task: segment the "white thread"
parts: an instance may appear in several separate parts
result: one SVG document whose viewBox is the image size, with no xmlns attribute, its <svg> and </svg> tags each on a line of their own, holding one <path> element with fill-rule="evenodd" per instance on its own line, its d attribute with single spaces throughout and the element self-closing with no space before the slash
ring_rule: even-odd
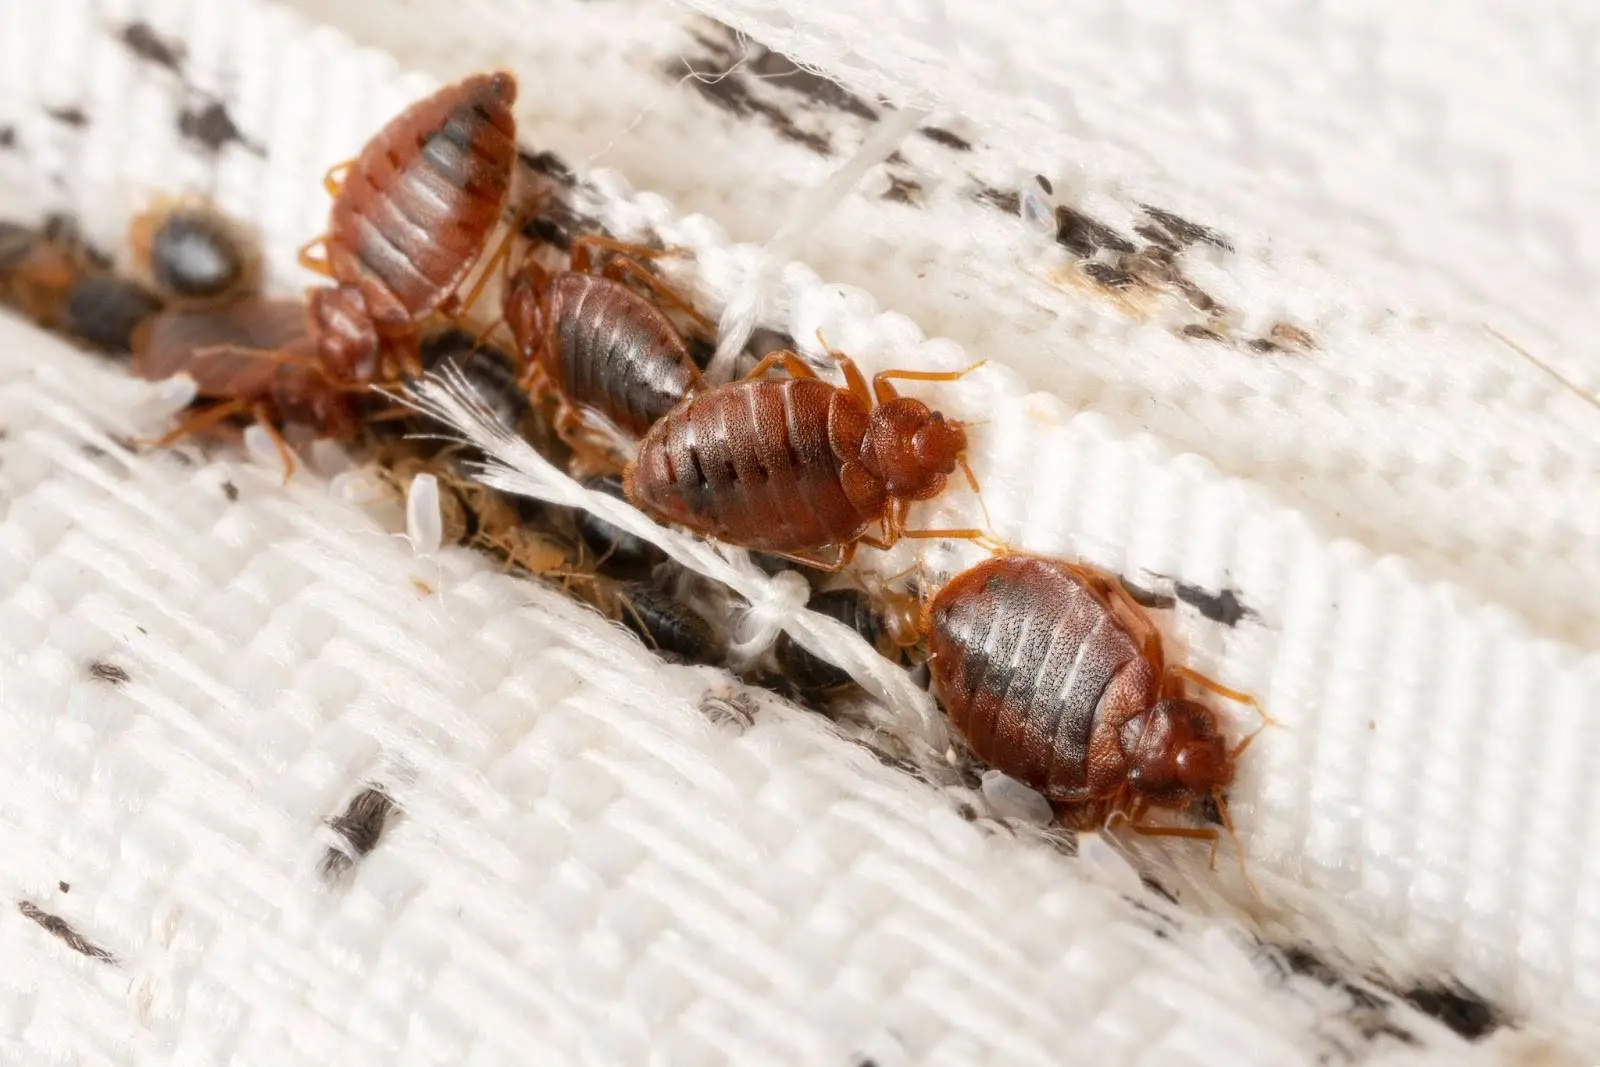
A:
<svg viewBox="0 0 1600 1067">
<path fill-rule="evenodd" d="M 733 375 L 736 362 L 765 314 L 768 291 L 785 263 L 794 257 L 798 240 L 812 229 L 854 189 L 869 169 L 886 159 L 926 119 L 928 111 L 907 106 L 881 117 L 858 150 L 823 182 L 809 188 L 796 198 L 784 223 L 762 248 L 756 266 L 728 299 L 718 323 L 719 340 L 714 354 L 707 366 L 704 378 L 713 385 L 728 381 Z"/>
<path fill-rule="evenodd" d="M 763 632 L 786 631 L 801 647 L 847 672 L 866 691 L 880 700 L 904 729 L 921 765 L 949 773 L 942 756 L 949 746 L 947 728 L 928 693 L 915 687 L 905 671 L 888 663 L 865 639 L 839 620 L 808 610 L 788 592 L 773 590 L 779 584 L 737 553 L 727 555 L 700 539 L 662 527 L 626 503 L 604 493 L 590 491 L 555 467 L 529 444 L 499 422 L 468 381 L 453 367 L 445 367 L 408 386 L 408 395 L 393 398 L 448 425 L 492 458 L 475 477 L 493 488 L 588 511 L 620 529 L 654 543 L 676 562 L 732 590 L 751 604 L 766 604 L 766 619 L 777 623 L 776 627 L 761 625 Z"/>
<path fill-rule="evenodd" d="M 792 571 L 781 571 L 772 577 L 764 596 L 752 602 L 739 613 L 729 650 L 736 666 L 743 667 L 753 663 L 776 639 L 784 621 L 805 608 L 810 596 L 810 586 L 802 576 Z"/>
</svg>

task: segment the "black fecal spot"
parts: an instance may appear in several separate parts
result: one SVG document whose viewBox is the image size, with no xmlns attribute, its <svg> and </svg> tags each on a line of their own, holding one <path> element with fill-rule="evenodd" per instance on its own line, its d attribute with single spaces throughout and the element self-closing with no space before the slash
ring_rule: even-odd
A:
<svg viewBox="0 0 1600 1067">
<path fill-rule="evenodd" d="M 752 88 L 752 64 L 748 59 L 742 68 L 734 69 L 738 60 L 727 43 L 696 34 L 695 38 L 707 51 L 696 57 L 685 56 L 680 62 L 667 64 L 666 72 L 673 80 L 687 85 L 715 106 L 741 118 L 760 117 L 780 136 L 822 155 L 832 154 L 831 142 L 821 134 L 802 129 L 785 110 L 755 94 Z M 800 93 L 805 92 L 793 82 L 787 89 Z M 686 71 L 691 77 L 683 78 Z M 786 59 L 783 63 L 792 68 Z"/>
<path fill-rule="evenodd" d="M 31 902 L 23 900 L 16 902 L 19 912 L 79 954 L 99 961 L 116 965 L 119 961 L 112 953 L 85 938 L 68 923 L 59 917 L 46 912 Z"/>
<path fill-rule="evenodd" d="M 1208 227 L 1187 220 L 1172 213 L 1158 209 L 1143 203 L 1141 207 L 1147 216 L 1170 233 L 1175 241 L 1182 245 L 1205 243 L 1230 252 L 1234 250 L 1230 242 L 1218 232 Z"/>
<path fill-rule="evenodd" d="M 124 27 L 118 35 L 118 40 L 140 59 L 166 68 L 174 73 L 181 74 L 186 51 L 181 43 L 170 41 L 158 35 L 152 27 L 141 21 L 136 21 Z"/>
<path fill-rule="evenodd" d="M 956 804 L 956 812 L 964 821 L 973 822 L 978 818 L 978 810 L 971 804 L 963 801 Z"/>
<path fill-rule="evenodd" d="M 327 825 L 343 840 L 344 848 L 329 848 L 322 859 L 321 870 L 325 879 L 332 880 L 350 868 L 358 860 L 369 854 L 378 844 L 396 808 L 394 802 L 383 789 L 369 785 L 357 793 L 341 813 L 327 820 Z"/>
<path fill-rule="evenodd" d="M 229 480 L 225 480 L 222 484 L 221 488 L 225 496 L 229 502 L 236 502 L 240 496 L 240 491 L 236 485 Z"/>
<path fill-rule="evenodd" d="M 1135 285 L 1135 279 L 1126 271 L 1108 264 L 1096 262 L 1090 262 L 1083 265 L 1083 269 L 1087 275 L 1100 285 L 1110 289 L 1126 289 Z"/>
<path fill-rule="evenodd" d="M 199 107 L 185 107 L 180 113 L 178 119 L 178 131 L 184 137 L 197 143 L 209 151 L 216 154 L 231 144 L 235 144 L 257 155 L 265 156 L 264 149 L 246 137 L 234 121 L 223 103 L 213 100 Z"/>
<path fill-rule="evenodd" d="M 947 130 L 937 127 L 930 126 L 921 128 L 918 132 L 926 138 L 944 147 L 963 152 L 970 151 L 973 146 L 969 141 Z"/>
<path fill-rule="evenodd" d="M 545 243 L 562 251 L 570 251 L 573 237 L 583 233 L 610 236 L 598 220 L 575 211 L 570 205 L 560 198 L 551 198 L 539 205 L 537 212 L 524 223 L 521 231 L 523 236 Z"/>
<path fill-rule="evenodd" d="M 752 46 L 752 54 L 746 62 L 746 69 L 766 84 L 797 94 L 818 105 L 847 113 L 871 121 L 877 118 L 876 112 L 862 99 L 834 81 L 801 68 L 781 53 Z"/>
<path fill-rule="evenodd" d="M 1466 1040 L 1478 1040 L 1504 1025 L 1507 1021 L 1497 1010 L 1479 995 L 1459 984 L 1453 983 L 1448 985 L 1424 984 L 1400 992 L 1401 997 L 1414 1008 L 1440 1022 Z"/>
<path fill-rule="evenodd" d="M 1247 341 L 1247 347 L 1258 353 L 1269 354 L 1283 351 L 1282 347 L 1276 342 L 1267 338 L 1255 338 Z"/>
<path fill-rule="evenodd" d="M 1057 226 L 1056 239 L 1062 246 L 1080 256 L 1089 257 L 1101 250 L 1125 253 L 1135 252 L 1135 246 L 1112 228 L 1064 205 L 1057 205 L 1055 213 Z"/>
<path fill-rule="evenodd" d="M 1134 233 L 1150 242 L 1155 246 L 1171 252 L 1176 252 L 1183 247 L 1181 243 L 1162 227 L 1147 222 L 1138 224 L 1133 227 Z"/>
<path fill-rule="evenodd" d="M 518 162 L 526 168 L 569 188 L 576 184 L 575 176 L 569 167 L 556 154 L 546 151 L 536 152 L 526 149 L 518 148 Z"/>
<path fill-rule="evenodd" d="M 15 127 L 8 125 L 4 126 L 0 126 L 0 150 L 5 150 L 14 148 L 17 143 L 17 137 Z"/>
<path fill-rule="evenodd" d="M 54 120 L 72 128 L 82 128 L 88 125 L 89 117 L 82 109 L 76 106 L 47 109 L 46 114 Z"/>
<path fill-rule="evenodd" d="M 979 185 L 972 194 L 974 201 L 996 208 L 1005 213 L 1013 215 L 1019 214 L 1021 209 L 1020 194 L 1014 191 L 1002 190 L 991 186 Z"/>
<path fill-rule="evenodd" d="M 1132 599 L 1142 607 L 1158 610 L 1166 610 L 1175 606 L 1176 600 L 1174 596 L 1148 590 L 1131 583 L 1126 578 L 1120 578 L 1119 583 Z"/>
<path fill-rule="evenodd" d="M 130 681 L 131 677 L 125 669 L 112 663 L 102 662 L 95 662 L 89 667 L 88 672 L 92 678 L 113 685 L 120 685 Z"/>
<path fill-rule="evenodd" d="M 1216 330 L 1200 324 L 1190 324 L 1181 328 L 1178 332 L 1180 336 L 1188 339 L 1221 342 L 1225 341 L 1224 336 Z"/>
<path fill-rule="evenodd" d="M 69 893 L 71 888 L 69 883 L 65 881 L 58 881 L 58 890 L 63 893 Z"/>
<path fill-rule="evenodd" d="M 883 193 L 881 198 L 885 200 L 915 206 L 920 204 L 923 187 L 920 182 L 894 175 L 889 175 L 889 188 Z"/>
<path fill-rule="evenodd" d="M 1180 582 L 1175 585 L 1175 592 L 1178 598 L 1194 607 L 1207 619 L 1231 627 L 1235 626 L 1244 618 L 1255 613 L 1242 605 L 1233 591 L 1227 589 L 1214 593 Z"/>
<path fill-rule="evenodd" d="M 1180 904 L 1178 896 L 1152 876 L 1142 872 L 1139 877 L 1146 889 L 1170 903 L 1174 905 Z"/>
<path fill-rule="evenodd" d="M 68 294 L 65 311 L 68 332 L 78 339 L 105 353 L 126 355 L 131 352 L 132 334 L 139 324 L 162 309 L 162 299 L 133 281 L 113 275 L 89 275 L 75 282 Z"/>
</svg>

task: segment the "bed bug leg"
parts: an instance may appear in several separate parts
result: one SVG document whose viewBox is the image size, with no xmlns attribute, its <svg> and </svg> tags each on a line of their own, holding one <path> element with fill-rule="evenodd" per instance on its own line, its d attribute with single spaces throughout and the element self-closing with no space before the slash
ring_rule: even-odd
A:
<svg viewBox="0 0 1600 1067">
<path fill-rule="evenodd" d="M 609 260 L 602 271 L 602 275 L 612 280 L 621 281 L 624 276 L 631 276 L 634 280 L 650 289 L 659 299 L 691 318 L 701 329 L 714 334 L 717 325 L 697 310 L 690 303 L 633 257 L 620 255 Z"/>
<path fill-rule="evenodd" d="M 778 350 L 770 353 L 764 357 L 744 376 L 744 380 L 754 380 L 762 376 L 774 366 L 779 365 L 793 377 L 814 379 L 818 377 L 814 369 L 795 352 L 787 350 Z"/>
<path fill-rule="evenodd" d="M 283 485 L 288 485 L 297 467 L 297 463 L 293 451 L 271 420 L 268 406 L 259 402 L 252 409 L 256 421 L 265 431 L 271 440 L 284 466 Z"/>
<path fill-rule="evenodd" d="M 222 422 L 231 417 L 249 410 L 249 402 L 240 400 L 233 400 L 213 405 L 185 419 L 161 437 L 153 439 L 139 440 L 138 444 L 159 448 L 167 447 L 178 440 Z"/>
<path fill-rule="evenodd" d="M 327 258 L 326 243 L 326 234 L 315 238 L 301 246 L 297 253 L 297 259 L 301 267 L 325 277 L 332 278 L 333 274 Z M 313 254 L 313 249 L 321 249 L 321 253 Z"/>
<path fill-rule="evenodd" d="M 349 172 L 358 160 L 350 159 L 333 165 L 324 173 L 323 182 L 325 189 L 330 197 L 336 198 L 340 195 Z"/>
<path fill-rule="evenodd" d="M 1210 692 L 1230 700 L 1247 705 L 1252 708 L 1262 721 L 1262 727 L 1283 725 L 1268 714 L 1256 698 L 1248 694 L 1225 687 L 1211 679 L 1189 668 L 1180 666 L 1171 668 L 1167 676 L 1174 680 L 1174 686 L 1178 680 L 1190 682 Z"/>
<path fill-rule="evenodd" d="M 880 372 L 873 377 L 873 391 L 878 403 L 883 404 L 897 398 L 898 394 L 890 380 L 941 381 L 956 381 L 988 364 L 989 360 L 982 360 L 959 371 L 943 372 L 920 371 L 893 369 Z"/>
</svg>

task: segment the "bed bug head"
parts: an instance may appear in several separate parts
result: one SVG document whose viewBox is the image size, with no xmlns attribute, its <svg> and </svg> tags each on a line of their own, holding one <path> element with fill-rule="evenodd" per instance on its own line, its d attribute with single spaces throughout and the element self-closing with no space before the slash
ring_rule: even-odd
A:
<svg viewBox="0 0 1600 1067">
<path fill-rule="evenodd" d="M 1123 741 L 1129 762 L 1128 783 L 1138 793 L 1154 801 L 1167 802 L 1213 794 L 1230 785 L 1234 771 L 1233 755 L 1217 728 L 1216 717 L 1208 706 L 1183 698 L 1169 698 L 1158 701 L 1148 712 L 1130 719 L 1124 728 Z"/>
<path fill-rule="evenodd" d="M 873 409 L 861 457 L 863 464 L 884 482 L 888 495 L 906 500 L 924 500 L 937 495 L 943 488 L 949 474 L 961 463 L 968 443 L 964 427 L 916 399 L 899 396 Z"/>
</svg>

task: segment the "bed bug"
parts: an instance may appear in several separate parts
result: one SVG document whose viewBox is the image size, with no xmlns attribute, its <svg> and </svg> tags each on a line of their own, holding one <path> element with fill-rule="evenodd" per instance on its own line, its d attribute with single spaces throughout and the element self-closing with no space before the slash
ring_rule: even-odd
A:
<svg viewBox="0 0 1600 1067">
<path fill-rule="evenodd" d="M 619 603 L 615 613 L 623 624 L 659 653 L 693 663 L 716 663 L 722 655 L 721 643 L 711 625 L 698 613 L 653 583 L 645 581 L 624 582 L 613 594 Z"/>
<path fill-rule="evenodd" d="M 922 627 L 928 636 L 935 688 L 953 724 L 979 759 L 1045 795 L 1065 823 L 1082 830 L 1103 827 L 1114 815 L 1128 819 L 1140 833 L 1218 840 L 1215 829 L 1147 825 L 1142 820 L 1151 809 L 1183 809 L 1212 797 L 1230 837 L 1233 832 L 1223 793 L 1233 779 L 1236 761 L 1256 734 L 1229 748 L 1212 709 L 1184 696 L 1185 682 L 1252 706 L 1265 724 L 1273 723 L 1253 697 L 1226 688 L 1185 667 L 1165 665 L 1160 635 L 1146 614 L 1116 580 L 1084 566 L 1036 555 L 1016 554 L 989 559 L 949 580 L 925 607 Z"/>
<path fill-rule="evenodd" d="M 910 503 L 937 497 L 958 465 L 976 493 L 978 483 L 965 463 L 966 429 L 920 401 L 898 396 L 890 380 L 951 381 L 975 370 L 982 362 L 959 372 L 884 371 L 874 376 L 871 392 L 853 360 L 830 349 L 848 384 L 842 389 L 823 381 L 795 352 L 782 350 L 768 354 L 744 379 L 701 391 L 652 425 L 624 474 L 625 492 L 633 504 L 701 534 L 826 570 L 839 570 L 852 559 L 859 543 L 885 550 L 902 538 L 957 538 L 993 544 L 987 533 L 976 529 L 912 530 L 905 525 Z M 773 365 L 783 365 L 790 378 L 761 378 Z M 882 539 L 866 534 L 872 523 L 882 523 Z M 830 545 L 838 549 L 834 561 L 817 555 Z"/>
<path fill-rule="evenodd" d="M 0 222 L 0 304 L 10 307 L 40 326 L 54 330 L 64 327 L 66 302 L 74 285 L 92 272 L 90 264 L 71 244 L 54 238 L 44 231 L 10 222 Z"/>
<path fill-rule="evenodd" d="M 897 652 L 888 639 L 886 621 L 867 592 L 853 588 L 842 588 L 815 593 L 807 603 L 807 609 L 833 618 L 846 624 L 887 657 L 896 658 Z M 819 694 L 851 685 L 853 681 L 848 673 L 814 655 L 795 642 L 787 632 L 781 632 L 774 645 L 774 655 L 779 668 L 796 687 L 806 694 Z"/>
<path fill-rule="evenodd" d="M 248 300 L 210 311 L 165 311 L 146 320 L 134 331 L 131 370 L 146 380 L 161 380 L 182 373 L 195 379 L 198 398 L 212 402 L 151 443 L 156 448 L 239 415 L 251 415 L 267 430 L 286 465 L 285 482 L 295 469 L 294 457 L 278 428 L 297 424 L 333 440 L 353 438 L 367 417 L 359 396 L 366 391 L 331 381 L 315 358 L 314 343 L 306 329 L 304 304 L 294 300 Z M 279 354 L 272 361 L 256 358 L 262 349 Z"/>
<path fill-rule="evenodd" d="M 261 258 L 258 248 L 239 224 L 202 200 L 162 198 L 134 217 L 128 229 L 128 245 L 136 268 L 172 305 L 185 307 L 208 306 L 258 294 Z"/>
<path fill-rule="evenodd" d="M 65 304 L 63 329 L 75 338 L 107 353 L 129 353 L 132 349 L 134 333 L 141 323 L 163 310 L 164 304 L 160 297 L 132 279 L 109 274 L 91 274 L 81 278 L 69 288 Z"/>
<path fill-rule="evenodd" d="M 500 258 L 508 255 L 514 230 L 508 230 L 470 294 L 463 298 L 457 292 L 480 259 L 506 207 L 516 158 L 515 127 L 511 109 L 517 97 L 517 81 L 511 73 L 472 75 L 416 102 L 382 128 L 355 159 L 331 167 L 323 181 L 333 199 L 327 232 L 300 249 L 300 263 L 337 283 L 310 290 L 309 305 L 319 355 L 333 376 L 344 381 L 371 380 L 381 374 L 396 378 L 401 368 L 417 369 L 417 328 L 435 312 L 454 317 L 469 310 Z"/>
<path fill-rule="evenodd" d="M 554 395 L 559 401 L 555 430 L 578 451 L 585 452 L 580 433 L 586 411 L 598 415 L 626 437 L 637 438 L 668 411 L 701 388 L 701 375 L 685 340 L 664 311 L 623 281 L 628 277 L 650 288 L 660 300 L 709 328 L 711 324 L 648 271 L 639 260 L 669 253 L 587 234 L 573 239 L 570 269 L 550 274 L 529 258 L 514 274 L 505 294 L 504 317 L 525 367 L 524 383 L 535 396 Z M 596 250 L 620 253 L 607 258 L 599 274 L 591 273 Z"/>
<path fill-rule="evenodd" d="M 602 519 L 585 509 L 578 509 L 574 516 L 574 525 L 585 546 L 596 558 L 596 568 L 618 577 L 635 577 L 649 572 L 652 568 L 667 558 L 659 547 Z M 614 476 L 596 475 L 582 481 L 584 488 L 605 493 L 618 499 L 625 499 L 620 480 Z"/>
</svg>

